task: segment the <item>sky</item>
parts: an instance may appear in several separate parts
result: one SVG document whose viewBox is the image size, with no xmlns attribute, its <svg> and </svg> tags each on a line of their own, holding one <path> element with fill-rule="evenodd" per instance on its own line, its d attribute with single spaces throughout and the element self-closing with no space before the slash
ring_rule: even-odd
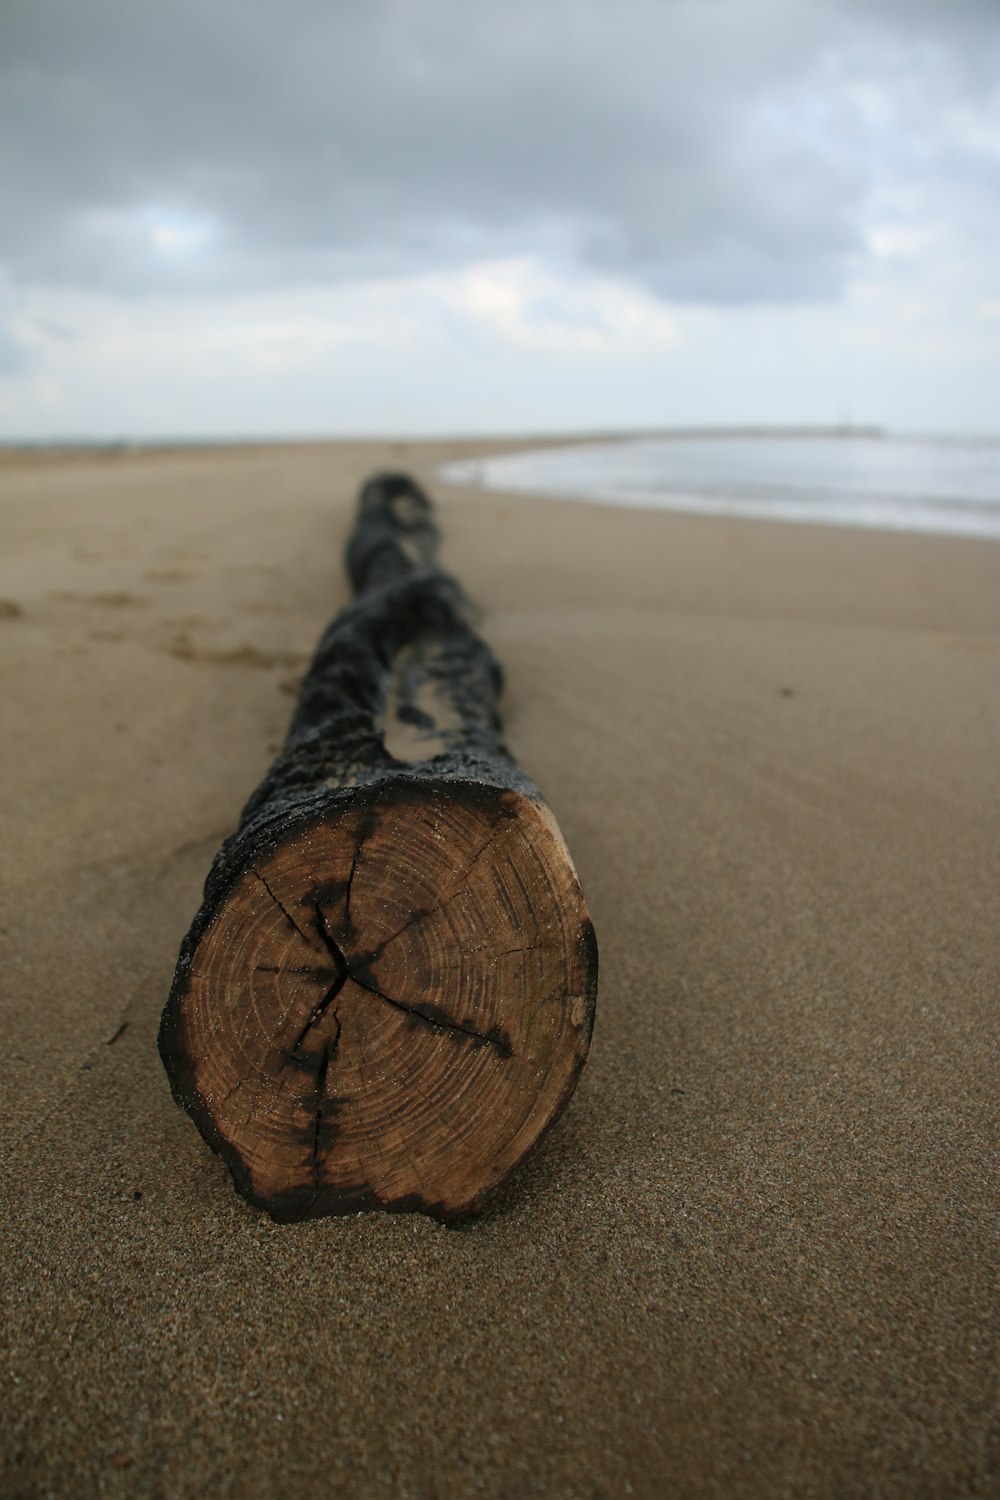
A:
<svg viewBox="0 0 1000 1500">
<path fill-rule="evenodd" d="M 4 0 L 0 8 L 0 439 L 541 432 L 696 425 L 872 422 L 907 431 L 1000 432 L 1000 0 L 420 0 L 170 0 Z"/>
</svg>

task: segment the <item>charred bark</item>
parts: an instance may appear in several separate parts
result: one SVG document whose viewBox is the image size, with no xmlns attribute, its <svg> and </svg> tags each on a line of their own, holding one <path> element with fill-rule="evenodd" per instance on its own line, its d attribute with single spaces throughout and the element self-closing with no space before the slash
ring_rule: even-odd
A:
<svg viewBox="0 0 1000 1500">
<path fill-rule="evenodd" d="M 346 558 L 355 597 L 325 630 L 304 680 L 285 744 L 210 869 L 201 906 L 183 943 L 158 1042 L 175 1097 L 226 1161 L 242 1194 L 280 1219 L 372 1209 L 418 1209 L 449 1220 L 470 1212 L 514 1167 L 565 1105 L 587 1056 L 596 996 L 596 945 L 580 887 L 554 817 L 503 744 L 499 714 L 501 667 L 473 628 L 463 590 L 438 564 L 439 537 L 429 500 L 409 477 L 386 473 L 365 484 Z"/>
</svg>

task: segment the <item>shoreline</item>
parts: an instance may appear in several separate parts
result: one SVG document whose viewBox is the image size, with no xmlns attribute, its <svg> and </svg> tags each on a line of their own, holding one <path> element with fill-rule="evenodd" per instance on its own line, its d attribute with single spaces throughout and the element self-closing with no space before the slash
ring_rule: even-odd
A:
<svg viewBox="0 0 1000 1500">
<path fill-rule="evenodd" d="M 874 430 L 778 432 L 760 429 L 751 434 L 732 431 L 689 435 L 696 456 L 677 460 L 674 438 L 637 438 L 459 458 L 437 467 L 440 482 L 487 493 L 527 495 L 539 500 L 584 500 L 591 504 L 723 518 L 897 533 L 928 534 L 1000 541 L 1000 462 L 989 481 L 980 471 L 979 449 L 998 447 L 996 442 L 905 437 Z M 868 455 L 860 484 L 857 462 L 842 462 L 841 444 L 855 440 L 873 444 L 878 457 Z M 789 464 L 789 454 L 799 441 L 813 452 Z M 771 443 L 770 459 L 760 465 L 753 449 Z M 924 448 L 928 458 L 917 469 L 909 453 Z M 731 443 L 740 456 L 734 464 L 728 450 Z M 970 471 L 969 453 L 978 455 Z"/>
</svg>

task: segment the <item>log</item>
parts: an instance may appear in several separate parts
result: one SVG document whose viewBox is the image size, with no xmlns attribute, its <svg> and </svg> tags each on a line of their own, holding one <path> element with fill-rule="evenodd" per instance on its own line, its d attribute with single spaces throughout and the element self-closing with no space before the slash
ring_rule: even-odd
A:
<svg viewBox="0 0 1000 1500">
<path fill-rule="evenodd" d="M 202 903 L 183 942 L 159 1032 L 159 1051 L 174 1093 L 249 1201 L 281 1221 L 370 1209 L 416 1210 L 451 1221 L 478 1209 L 564 1109 L 588 1055 L 596 1000 L 597 946 L 579 882 L 553 815 L 503 744 L 498 708 L 501 668 L 470 622 L 470 606 L 457 582 L 438 565 L 439 534 L 426 494 L 405 474 L 383 474 L 364 485 L 346 559 L 355 596 L 321 636 L 282 749 L 210 867 Z"/>
</svg>

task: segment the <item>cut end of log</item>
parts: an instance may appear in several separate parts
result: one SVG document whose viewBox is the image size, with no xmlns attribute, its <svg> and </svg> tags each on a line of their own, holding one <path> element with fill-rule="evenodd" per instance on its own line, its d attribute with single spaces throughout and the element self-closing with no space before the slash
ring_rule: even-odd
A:
<svg viewBox="0 0 1000 1500">
<path fill-rule="evenodd" d="M 242 1194 L 280 1220 L 369 1210 L 420 1210 L 446 1220 L 465 1216 L 515 1167 L 568 1100 L 589 1050 L 596 993 L 596 944 L 575 871 L 553 817 L 544 804 L 518 791 L 463 781 L 402 776 L 392 783 L 333 792 L 327 816 L 290 836 L 239 877 L 203 933 L 164 1017 L 159 1045 L 175 1094 L 228 1165 Z"/>
</svg>

